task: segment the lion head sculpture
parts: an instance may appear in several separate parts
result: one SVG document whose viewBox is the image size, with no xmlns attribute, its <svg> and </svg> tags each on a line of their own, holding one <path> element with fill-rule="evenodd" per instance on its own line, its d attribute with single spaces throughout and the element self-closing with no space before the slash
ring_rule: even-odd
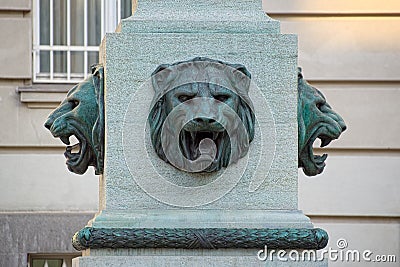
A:
<svg viewBox="0 0 400 267">
<path fill-rule="evenodd" d="M 249 143 L 254 139 L 254 128 L 255 118 L 252 108 L 252 103 L 248 95 L 251 75 L 243 65 L 227 63 L 220 61 L 199 57 L 189 61 L 180 62 L 169 65 L 161 65 L 152 73 L 152 82 L 155 93 L 150 113 L 148 117 L 152 144 L 158 156 L 163 160 L 170 163 L 176 167 L 171 161 L 171 156 L 178 160 L 199 161 L 206 160 L 211 164 L 206 164 L 198 170 L 189 172 L 215 172 L 247 154 Z M 163 142 L 162 135 L 163 128 L 167 133 Z M 166 120 L 177 110 L 174 118 Z M 244 129 L 242 134 L 237 131 L 240 127 Z M 178 141 L 174 142 L 174 131 Z M 189 171 L 183 167 L 179 169 Z M 229 134 L 227 128 L 231 129 Z"/>
<path fill-rule="evenodd" d="M 103 68 L 100 64 L 92 67 L 92 74 L 86 79 L 72 88 L 67 95 L 58 108 L 51 113 L 45 123 L 45 127 L 49 130 L 55 138 L 60 138 L 63 143 L 67 145 L 65 153 L 66 163 L 70 171 L 79 174 L 85 173 L 89 166 L 94 166 L 96 174 L 101 174 L 103 170 L 104 127 L 104 111 Z M 79 142 L 70 146 L 70 136 L 75 136 Z"/>
<path fill-rule="evenodd" d="M 317 89 L 309 84 L 304 79 L 299 67 L 298 74 L 298 166 L 303 168 L 304 173 L 309 176 L 314 176 L 321 173 L 325 166 L 325 161 L 327 157 L 327 154 L 319 155 L 314 155 L 313 150 L 313 144 L 318 137 L 321 141 L 321 147 L 325 147 L 333 140 L 339 138 L 342 132 L 346 130 L 346 125 L 340 115 L 333 111 L 322 93 Z"/>
</svg>

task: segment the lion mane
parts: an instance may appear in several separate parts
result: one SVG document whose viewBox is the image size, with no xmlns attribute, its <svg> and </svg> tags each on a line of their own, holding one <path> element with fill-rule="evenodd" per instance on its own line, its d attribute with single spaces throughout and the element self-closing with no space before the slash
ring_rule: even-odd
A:
<svg viewBox="0 0 400 267">
<path fill-rule="evenodd" d="M 191 60 L 179 62 L 170 65 L 166 64 L 161 65 L 152 73 L 152 84 L 156 94 L 148 117 L 150 129 L 150 134 L 153 147 L 158 156 L 166 162 L 169 162 L 162 145 L 161 136 L 162 129 L 167 117 L 172 110 L 167 107 L 173 96 L 180 91 L 189 91 L 193 92 L 193 88 L 202 88 L 202 90 L 210 90 L 209 88 L 213 86 L 222 90 L 233 87 L 236 90 L 228 90 L 233 94 L 238 98 L 238 104 L 233 108 L 240 119 L 247 133 L 246 138 L 242 136 L 238 136 L 238 147 L 233 147 L 229 137 L 226 131 L 212 134 L 204 133 L 216 126 L 209 125 L 207 129 L 203 129 L 194 135 L 192 131 L 192 137 L 188 134 L 180 133 L 180 151 L 184 157 L 190 160 L 195 160 L 198 154 L 195 150 L 199 150 L 198 147 L 199 140 L 206 137 L 212 138 L 217 145 L 217 155 L 212 164 L 207 168 L 201 171 L 208 172 L 217 171 L 235 161 L 231 156 L 231 149 L 237 149 L 239 151 L 239 158 L 244 156 L 248 150 L 248 144 L 254 139 L 254 128 L 255 118 L 251 101 L 248 95 L 251 75 L 243 65 L 237 64 L 231 64 L 207 58 L 198 57 Z M 208 81 L 202 82 L 196 81 L 197 72 L 206 73 L 216 71 L 219 80 L 215 83 L 226 85 L 220 87 L 212 85 L 213 81 Z M 192 82 L 185 82 L 175 87 L 176 81 L 180 79 L 180 76 L 194 75 Z M 247 142 L 247 147 L 243 144 Z M 224 75 L 229 72 L 229 75 Z"/>
</svg>

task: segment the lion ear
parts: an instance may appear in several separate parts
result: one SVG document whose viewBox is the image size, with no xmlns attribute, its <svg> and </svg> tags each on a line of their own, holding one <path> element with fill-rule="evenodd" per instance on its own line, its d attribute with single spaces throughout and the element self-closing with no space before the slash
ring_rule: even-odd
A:
<svg viewBox="0 0 400 267">
<path fill-rule="evenodd" d="M 229 65 L 235 69 L 233 72 L 234 81 L 235 87 L 236 93 L 252 108 L 251 100 L 249 99 L 248 95 L 249 89 L 250 91 L 251 79 L 251 75 L 250 73 L 244 65 L 238 64 Z"/>
<path fill-rule="evenodd" d="M 239 71 L 245 75 L 249 78 L 251 79 L 251 74 L 244 65 L 238 64 L 233 64 L 232 67 L 234 68 L 238 71 Z"/>
<path fill-rule="evenodd" d="M 171 65 L 167 64 L 163 64 L 159 66 L 158 66 L 151 76 L 153 88 L 154 89 L 156 93 L 161 93 L 165 87 L 168 82 L 168 76 L 171 74 L 172 70 L 170 69 Z"/>
<path fill-rule="evenodd" d="M 162 64 L 160 65 L 159 65 L 151 75 L 152 76 L 170 67 L 170 65 L 168 64 Z"/>
<path fill-rule="evenodd" d="M 238 87 L 237 89 L 241 90 L 245 90 L 242 92 L 248 92 L 250 84 L 251 76 L 251 74 L 244 65 L 238 64 L 230 64 L 232 65 L 228 65 L 236 70 L 233 70 L 233 71 L 235 82 Z"/>
<path fill-rule="evenodd" d="M 298 80 L 302 79 L 303 77 L 302 72 L 302 68 L 300 67 L 298 67 L 297 71 L 298 69 Z"/>
<path fill-rule="evenodd" d="M 95 87 L 96 91 L 96 93 L 100 91 L 102 91 L 104 74 L 104 69 L 102 65 L 103 64 L 95 64 L 91 66 L 92 77 L 93 81 L 93 86 Z"/>
</svg>

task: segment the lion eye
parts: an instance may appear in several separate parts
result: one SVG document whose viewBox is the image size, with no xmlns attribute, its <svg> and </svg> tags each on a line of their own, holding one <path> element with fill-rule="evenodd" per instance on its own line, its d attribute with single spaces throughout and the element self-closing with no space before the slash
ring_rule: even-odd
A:
<svg viewBox="0 0 400 267">
<path fill-rule="evenodd" d="M 72 105 L 72 108 L 74 108 L 79 105 L 79 101 L 75 99 L 67 101 Z"/>
<path fill-rule="evenodd" d="M 224 102 L 230 97 L 226 95 L 218 95 L 213 97 L 215 98 L 215 99 L 219 101 Z"/>
<path fill-rule="evenodd" d="M 322 107 L 325 103 L 326 102 L 324 102 L 318 102 L 317 104 L 316 102 L 316 106 L 320 111 Z"/>
<path fill-rule="evenodd" d="M 193 96 L 189 95 L 180 95 L 179 97 L 178 95 L 178 100 L 183 103 L 184 102 L 189 100 L 193 98 Z"/>
</svg>

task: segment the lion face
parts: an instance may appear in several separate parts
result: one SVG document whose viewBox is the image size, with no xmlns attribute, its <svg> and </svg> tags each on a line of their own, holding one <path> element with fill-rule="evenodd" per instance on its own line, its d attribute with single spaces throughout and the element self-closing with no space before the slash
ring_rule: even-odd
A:
<svg viewBox="0 0 400 267">
<path fill-rule="evenodd" d="M 304 80 L 300 70 L 299 69 L 298 80 L 298 153 L 298 165 L 303 168 L 304 173 L 309 176 L 313 176 L 319 174 L 324 170 L 327 154 L 323 154 L 322 156 L 313 154 L 313 144 L 318 137 L 321 141 L 321 147 L 325 147 L 333 140 L 339 138 L 342 132 L 346 130 L 346 125 L 340 115 L 333 111 L 323 95 L 319 90 L 311 86 Z"/>
<path fill-rule="evenodd" d="M 182 150 L 183 156 L 190 160 L 197 160 L 200 156 L 200 142 L 207 138 L 211 139 L 216 145 L 216 151 L 207 150 L 203 155 L 207 155 L 214 162 L 203 171 L 210 172 L 218 170 L 223 166 L 227 166 L 229 162 L 230 149 L 231 147 L 229 137 L 222 124 L 217 122 L 227 118 L 218 118 L 220 113 L 216 105 L 211 102 L 203 101 L 201 106 L 199 107 L 207 117 L 198 117 L 189 121 L 183 128 L 180 134 L 180 146 Z M 199 98 L 211 98 L 224 103 L 234 110 L 238 110 L 239 98 L 235 93 L 228 89 L 216 85 L 204 83 L 196 83 L 181 86 L 167 93 L 165 99 L 165 104 L 168 115 L 178 105 L 187 101 L 186 105 L 192 107 L 197 105 L 192 99 Z M 185 112 L 191 112 L 197 109 L 195 106 L 194 108 L 187 108 Z M 203 161 L 207 161 L 207 157 L 203 157 Z M 193 113 L 193 117 L 197 116 Z M 221 157 L 225 154 L 225 158 Z M 212 152 L 217 152 L 216 154 Z"/>
<path fill-rule="evenodd" d="M 87 79 L 75 86 L 69 91 L 66 98 L 62 102 L 58 108 L 51 113 L 45 123 L 45 127 L 49 129 L 53 136 L 61 139 L 62 142 L 67 145 L 64 155 L 67 158 L 66 163 L 70 171 L 79 174 L 85 173 L 89 166 L 94 166 L 97 174 L 102 173 L 103 163 L 102 155 L 103 147 L 104 126 L 103 121 L 103 98 L 102 93 L 103 83 L 103 69 L 100 65 L 93 68 L 93 75 L 88 77 Z M 79 143 L 70 145 L 70 136 L 75 136 Z"/>
<path fill-rule="evenodd" d="M 240 157 L 244 156 L 249 148 L 243 144 L 251 142 L 254 136 L 254 115 L 248 104 L 235 92 L 223 86 L 217 84 L 206 82 L 193 82 L 187 83 L 174 87 L 163 94 L 158 100 L 151 111 L 148 119 L 150 126 L 152 143 L 158 156 L 165 161 L 169 163 L 167 153 L 188 159 L 190 161 L 196 161 L 202 166 L 201 171 L 206 172 L 212 172 L 217 171 L 224 167 L 228 166 L 231 159 L 231 151 L 235 149 L 235 153 L 239 151 Z M 161 137 L 161 131 L 163 127 L 172 136 L 179 124 L 178 120 L 185 120 L 185 118 L 189 118 L 179 130 L 179 148 L 173 146 L 169 144 L 168 140 L 162 144 Z M 245 127 L 247 132 L 247 136 L 238 136 L 238 140 L 231 142 L 232 139 L 223 125 L 229 125 L 235 129 L 237 123 L 242 123 Z M 167 116 L 177 108 L 180 108 L 180 115 L 174 120 L 166 121 Z M 199 61 L 203 63 L 210 59 L 197 58 L 191 62 Z M 155 74 L 169 67 L 165 65 L 157 70 Z M 226 111 L 227 108 L 235 112 L 234 116 Z M 186 64 L 186 62 L 177 63 L 178 69 L 183 70 L 179 64 Z M 215 145 L 204 145 L 207 140 Z M 202 71 L 207 72 L 206 67 L 202 64 L 204 68 Z M 222 64 L 216 61 L 210 61 L 217 64 Z M 189 70 L 192 66 L 188 64 Z M 169 149 L 174 151 L 164 151 Z M 235 118 L 240 117 L 239 121 Z M 177 65 L 168 65 L 173 67 Z M 163 80 L 167 80 L 166 76 Z"/>
</svg>

